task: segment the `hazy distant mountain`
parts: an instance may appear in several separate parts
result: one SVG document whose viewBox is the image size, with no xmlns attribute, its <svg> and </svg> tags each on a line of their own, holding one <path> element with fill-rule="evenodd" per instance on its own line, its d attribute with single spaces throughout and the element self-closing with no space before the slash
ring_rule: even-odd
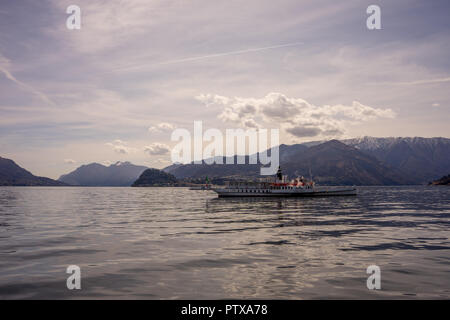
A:
<svg viewBox="0 0 450 320">
<path fill-rule="evenodd" d="M 181 166 L 183 165 L 179 163 L 175 163 L 171 165 L 167 167 L 166 167 L 163 169 L 162 170 L 167 173 L 172 173 L 170 172 Z"/>
<path fill-rule="evenodd" d="M 409 138 L 384 138 L 365 137 L 361 138 L 341 140 L 346 144 L 354 147 L 365 153 L 373 156 L 387 164 L 402 171 L 404 174 L 409 176 L 419 183 L 425 183 L 440 177 L 450 172 L 450 139 L 442 138 L 423 138 L 419 137 Z"/>
<path fill-rule="evenodd" d="M 161 170 L 151 168 L 144 171 L 139 177 L 132 185 L 134 187 L 139 187 L 160 186 L 171 186 L 177 183 L 177 179 L 171 174 L 165 172 Z"/>
<path fill-rule="evenodd" d="M 49 178 L 43 177 L 34 176 L 33 174 L 17 165 L 14 161 L 4 158 L 0 157 L 0 186 L 62 186 L 67 184 Z"/>
<path fill-rule="evenodd" d="M 72 172 L 61 176 L 58 180 L 71 185 L 82 186 L 131 186 L 134 181 L 139 177 L 141 173 L 147 169 L 147 167 L 134 165 L 129 162 L 118 162 L 107 167 L 98 163 L 92 163 L 87 165 L 83 165 Z"/>
<path fill-rule="evenodd" d="M 309 176 L 310 170 L 314 179 L 321 184 L 372 185 L 388 185 L 413 184 L 414 180 L 402 174 L 399 170 L 389 167 L 377 159 L 360 151 L 353 147 L 344 144 L 336 140 L 309 147 L 300 144 L 289 146 L 280 144 L 280 162 L 284 173 L 292 177 L 299 175 Z M 260 165 L 236 164 L 221 165 L 219 164 L 207 165 L 188 164 L 175 167 L 170 172 L 180 179 L 186 178 L 219 177 L 239 178 L 244 177 L 255 177 L 259 176 Z M 245 161 L 248 163 L 248 156 Z"/>
</svg>

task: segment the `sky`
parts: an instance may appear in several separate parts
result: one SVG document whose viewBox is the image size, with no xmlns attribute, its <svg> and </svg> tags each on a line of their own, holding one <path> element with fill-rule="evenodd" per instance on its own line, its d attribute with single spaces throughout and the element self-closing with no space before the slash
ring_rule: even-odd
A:
<svg viewBox="0 0 450 320">
<path fill-rule="evenodd" d="M 450 137 L 449 120 L 450 84 L 450 23 L 448 18 L 450 3 L 446 0 L 389 0 L 304 1 L 298 0 L 131 0 L 127 1 L 59 0 L 27 1 L 1 0 L 0 5 L 0 156 L 12 159 L 34 174 L 56 178 L 84 164 L 95 162 L 106 164 L 125 161 L 160 169 L 170 164 L 170 151 L 175 143 L 170 139 L 173 129 L 184 128 L 193 131 L 193 121 L 202 121 L 204 128 L 280 129 L 280 143 L 292 144 L 315 140 L 367 136 L 386 137 L 395 136 Z M 67 7 L 74 4 L 81 8 L 81 30 L 71 30 L 66 27 Z M 381 10 L 381 30 L 369 30 L 366 25 L 368 5 L 378 5 Z"/>
</svg>

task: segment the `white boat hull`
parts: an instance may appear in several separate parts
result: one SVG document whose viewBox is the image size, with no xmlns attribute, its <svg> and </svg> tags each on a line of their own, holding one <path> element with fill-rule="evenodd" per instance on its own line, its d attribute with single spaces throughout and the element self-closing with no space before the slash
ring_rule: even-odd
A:
<svg viewBox="0 0 450 320">
<path fill-rule="evenodd" d="M 287 190 L 273 189 L 243 189 L 221 188 L 217 188 L 211 189 L 218 194 L 219 197 L 303 197 L 326 196 L 353 196 L 357 194 L 357 190 L 353 187 L 349 188 L 328 188 L 322 187 L 320 188 Z"/>
</svg>

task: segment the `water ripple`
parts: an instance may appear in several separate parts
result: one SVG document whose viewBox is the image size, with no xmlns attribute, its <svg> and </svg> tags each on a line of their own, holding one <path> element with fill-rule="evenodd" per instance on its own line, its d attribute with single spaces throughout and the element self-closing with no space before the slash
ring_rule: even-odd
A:
<svg viewBox="0 0 450 320">
<path fill-rule="evenodd" d="M 288 199 L 266 198 L 219 199 L 211 191 L 191 191 L 184 188 L 104 188 L 0 187 L 0 299 L 26 298 L 91 298 L 184 299 L 265 298 L 284 299 L 322 298 L 450 298 L 450 244 L 448 231 L 450 224 L 450 188 L 419 187 L 361 187 L 357 197 L 341 198 Z M 82 291 L 69 291 L 66 287 L 66 267 L 74 263 L 82 268 Z M 382 290 L 375 292 L 366 289 L 366 267 L 372 264 L 378 264 L 382 271 Z"/>
</svg>

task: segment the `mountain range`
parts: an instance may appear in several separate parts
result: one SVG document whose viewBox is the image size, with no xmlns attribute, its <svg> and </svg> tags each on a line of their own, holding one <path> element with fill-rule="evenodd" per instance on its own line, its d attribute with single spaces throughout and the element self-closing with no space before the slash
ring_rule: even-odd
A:
<svg viewBox="0 0 450 320">
<path fill-rule="evenodd" d="M 414 184 L 414 181 L 403 174 L 396 169 L 386 165 L 374 157 L 366 154 L 354 148 L 336 140 L 333 140 L 309 147 L 302 145 L 280 145 L 280 164 L 284 173 L 291 177 L 303 175 L 309 177 L 310 173 L 315 181 L 320 184 L 337 185 L 391 185 Z M 203 164 L 188 164 L 175 167 L 165 171 L 174 175 L 179 179 L 207 177 L 213 178 L 220 177 L 226 177 L 230 179 L 260 177 L 260 164 L 231 164 L 225 165 L 215 164 L 211 165 Z M 248 163 L 248 155 L 245 160 Z"/>
<path fill-rule="evenodd" d="M 49 178 L 36 176 L 24 169 L 18 165 L 12 160 L 0 157 L 0 186 L 63 186 L 67 184 Z"/>
<path fill-rule="evenodd" d="M 75 186 L 131 186 L 138 178 L 148 167 L 135 165 L 128 162 L 117 162 L 108 166 L 97 163 L 93 163 L 81 166 L 75 170 L 67 174 L 61 176 L 58 180 L 67 184 Z"/>
<path fill-rule="evenodd" d="M 426 183 L 450 172 L 450 139 L 442 138 L 424 138 L 420 137 L 406 138 L 381 138 L 365 137 L 363 138 L 343 140 L 342 142 L 348 145 L 352 146 L 365 153 L 374 157 L 388 165 L 399 170 L 412 177 L 417 183 Z"/>
<path fill-rule="evenodd" d="M 307 177 L 311 176 L 319 184 L 338 185 L 388 185 L 425 184 L 446 175 L 450 172 L 450 138 L 384 138 L 364 137 L 354 139 L 319 141 L 290 145 L 279 145 L 280 164 L 284 173 L 292 177 L 302 175 Z M 0 157 L 0 185 L 41 186 L 60 186 L 64 185 L 87 186 L 131 186 L 148 167 L 134 165 L 129 162 L 120 162 L 107 166 L 97 163 L 83 165 L 71 172 L 62 176 L 56 181 L 48 178 L 35 176 L 11 160 Z M 260 175 L 260 164 L 194 164 L 172 164 L 162 170 L 176 177 L 178 185 L 185 183 L 197 183 L 208 177 L 216 183 L 238 178 L 254 178 Z M 174 183 L 172 176 L 164 176 L 150 170 L 139 182 L 140 185 L 150 185 L 154 183 Z M 245 156 L 245 162 L 248 163 L 249 156 Z M 235 155 L 232 162 L 237 163 Z"/>
<path fill-rule="evenodd" d="M 450 139 L 442 138 L 384 138 L 365 137 L 353 139 L 309 142 L 304 144 L 286 145 L 280 145 L 280 163 L 284 172 L 292 177 L 299 175 L 309 176 L 310 172 L 316 182 L 323 184 L 370 185 L 386 185 L 423 184 L 450 172 Z M 227 165 L 188 164 L 184 165 L 177 164 L 162 169 L 180 179 L 208 177 L 227 177 L 231 178 L 259 176 L 260 165 L 245 165 L 241 164 Z"/>
</svg>

